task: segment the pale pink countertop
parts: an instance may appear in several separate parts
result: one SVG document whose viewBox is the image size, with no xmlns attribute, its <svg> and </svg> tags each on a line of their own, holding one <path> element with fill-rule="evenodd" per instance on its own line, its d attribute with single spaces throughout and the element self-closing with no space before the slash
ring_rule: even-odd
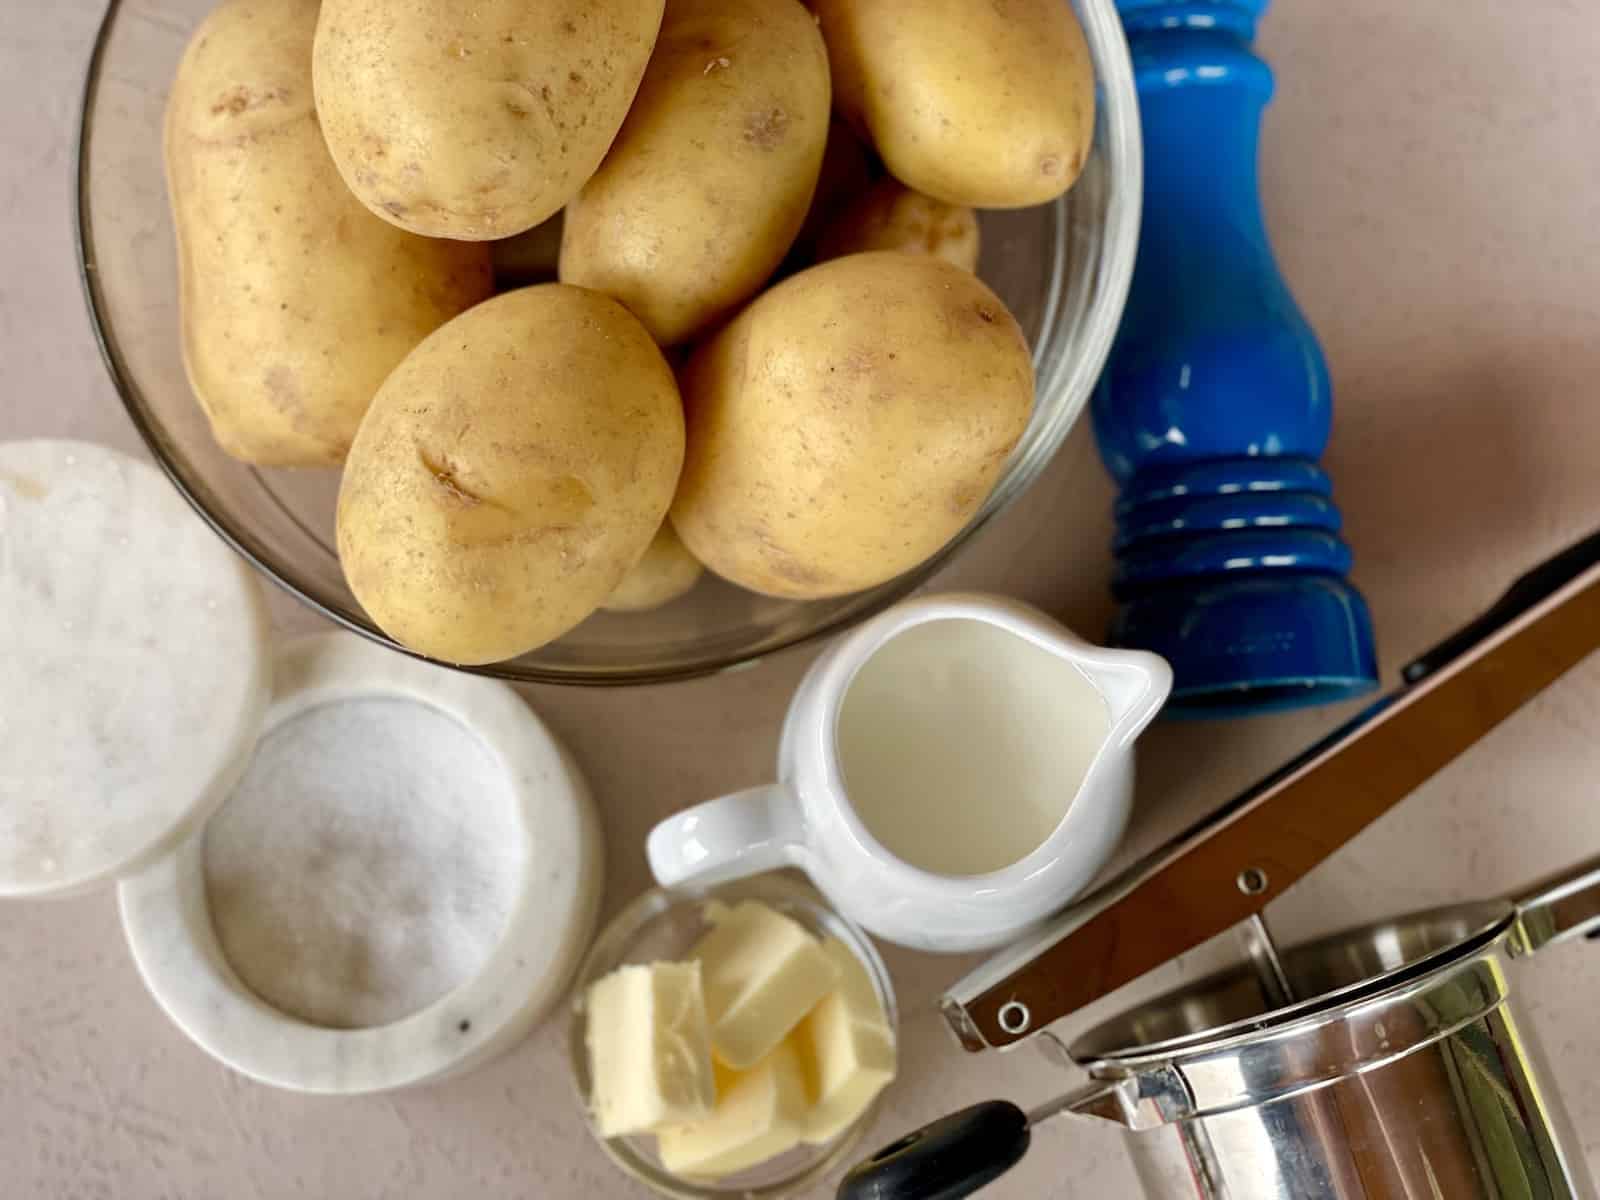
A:
<svg viewBox="0 0 1600 1200">
<path fill-rule="evenodd" d="M 1281 262 L 1326 344 L 1338 395 L 1331 468 L 1391 682 L 1400 664 L 1483 608 L 1519 570 L 1600 524 L 1600 63 L 1600 16 L 1571 0 L 1278 1 L 1259 42 L 1281 79 L 1264 146 L 1264 196 Z M 592 1147 L 568 1091 L 560 1020 L 550 1021 L 504 1058 L 459 1080 L 378 1099 L 314 1100 L 269 1090 L 229 1073 L 192 1046 L 146 995 L 124 945 L 112 896 L 0 907 L 0 1197 L 12 1198 L 623 1197 L 642 1195 Z M 1600 852 L 1600 664 L 1590 660 L 1281 901 L 1275 926 L 1324 926 L 1498 893 Z M 73 264 L 68 181 L 80 80 L 99 13 L 98 0 L 7 1 L 0 64 L 0 437 L 71 435 L 143 452 L 103 371 L 89 332 Z M 628 691 L 529 689 L 530 700 L 581 760 L 602 805 L 608 837 L 608 915 L 648 885 L 642 838 L 661 815 L 715 794 L 766 781 L 787 696 L 811 656 L 802 650 L 726 678 Z M 1096 637 L 1106 622 L 1110 491 L 1083 424 L 1041 483 L 958 559 L 937 584 L 1020 595 Z M 903 1070 L 873 1141 L 971 1101 L 1004 1095 L 1032 1105 L 1068 1083 L 1033 1051 L 971 1058 L 955 1049 L 934 1009 L 937 995 L 968 963 L 891 952 L 904 1013 Z M 1326 711 L 1242 723 L 1159 727 L 1142 745 L 1139 810 L 1128 852 L 1160 840 L 1312 740 L 1342 713 Z M 1600 987 L 1600 948 L 1576 945 L 1519 968 L 1515 982 L 1596 1172 L 1600 1172 L 1600 1038 L 1591 1015 Z M 1137 1193 L 1118 1134 L 1068 1119 L 1042 1129 L 1029 1160 L 989 1195 L 1096 1199 Z M 273 608 L 282 631 L 312 630 L 318 622 L 278 594 Z"/>
</svg>

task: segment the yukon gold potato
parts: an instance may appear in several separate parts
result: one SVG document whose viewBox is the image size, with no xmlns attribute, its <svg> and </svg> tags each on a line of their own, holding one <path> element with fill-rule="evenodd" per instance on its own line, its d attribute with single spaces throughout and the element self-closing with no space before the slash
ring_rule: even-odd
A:
<svg viewBox="0 0 1600 1200">
<path fill-rule="evenodd" d="M 874 586 L 917 566 L 949 542 L 978 511 L 1029 421 L 1033 399 L 1033 368 L 1023 333 L 998 298 L 971 273 L 932 256 L 885 252 L 849 256 L 802 272 L 764 294 L 696 352 L 682 376 L 689 446 L 673 514 L 674 526 L 691 552 L 716 574 L 760 593 L 791 598 L 829 597 Z"/>
<path fill-rule="evenodd" d="M 349 187 L 368 208 L 403 228 L 425 235 L 468 240 L 499 239 L 530 229 L 558 211 L 596 169 L 629 110 L 659 30 L 664 0 L 349 0 L 323 0 L 314 57 L 317 108 L 330 151 Z"/>
<path fill-rule="evenodd" d="M 882 181 L 850 208 L 829 228 L 822 240 L 819 258 L 826 259 L 875 250 L 893 250 L 934 255 L 970 271 L 976 271 L 980 254 L 980 233 L 976 214 L 970 207 L 954 206 L 917 192 L 890 178 Z"/>
<path fill-rule="evenodd" d="M 669 0 L 659 40 L 632 110 L 604 163 L 567 209 L 561 257 L 561 280 L 606 292 L 624 303 L 664 346 L 681 342 L 704 331 L 756 292 L 780 264 L 799 231 L 815 188 L 829 128 L 830 98 L 827 55 L 814 20 L 797 0 Z"/>
<path fill-rule="evenodd" d="M 1071 188 L 1085 163 L 1092 143 L 1095 107 L 1093 68 L 1085 40 L 1068 0 L 919 0 L 913 20 L 903 0 L 813 0 L 827 42 L 838 106 L 857 127 L 867 132 L 891 173 L 910 187 L 951 204 L 985 208 L 1021 207 L 1049 202 Z"/>
<path fill-rule="evenodd" d="M 221 447 L 232 456 L 263 466 L 315 466 L 341 463 L 373 395 L 394 366 L 433 329 L 490 294 L 489 255 L 480 247 L 436 242 L 410 235 L 372 216 L 345 188 L 324 145 L 313 105 L 311 59 L 317 0 L 229 0 L 201 22 L 180 62 L 165 114 L 164 155 L 177 244 L 183 357 L 191 385 Z"/>
<path fill-rule="evenodd" d="M 496 296 L 443 327 L 403 361 L 380 390 L 352 448 L 339 498 L 337 536 L 340 559 L 351 590 L 377 623 L 404 646 L 446 662 L 478 665 L 518 656 L 560 636 L 596 610 L 644 554 L 668 509 L 681 466 L 684 442 L 682 407 L 671 371 L 642 326 L 615 301 L 582 289 L 550 284 Z"/>
<path fill-rule="evenodd" d="M 704 572 L 702 566 L 685 547 L 669 522 L 664 522 L 643 557 L 628 573 L 602 607 L 612 612 L 641 612 L 661 607 L 689 592 Z"/>
</svg>

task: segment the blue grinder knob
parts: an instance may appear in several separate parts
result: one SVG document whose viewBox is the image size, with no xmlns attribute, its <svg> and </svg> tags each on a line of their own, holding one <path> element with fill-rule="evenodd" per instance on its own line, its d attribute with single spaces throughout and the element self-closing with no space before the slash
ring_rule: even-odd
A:
<svg viewBox="0 0 1600 1200">
<path fill-rule="evenodd" d="M 1327 444 L 1332 410 L 1329 374 L 1320 346 L 1279 272 L 1268 240 L 1259 202 L 1257 160 L 1260 121 L 1273 89 L 1272 71 L 1250 48 L 1266 0 L 1119 0 L 1140 98 L 1146 160 L 1143 228 L 1127 311 L 1092 406 L 1101 456 L 1123 491 L 1117 509 L 1117 594 L 1122 604 L 1111 639 L 1163 655 L 1174 667 L 1175 685 L 1168 711 L 1180 715 L 1236 715 L 1343 700 L 1374 688 L 1377 681 L 1371 620 L 1362 597 L 1344 578 L 1351 561 L 1328 479 L 1317 463 Z"/>
</svg>

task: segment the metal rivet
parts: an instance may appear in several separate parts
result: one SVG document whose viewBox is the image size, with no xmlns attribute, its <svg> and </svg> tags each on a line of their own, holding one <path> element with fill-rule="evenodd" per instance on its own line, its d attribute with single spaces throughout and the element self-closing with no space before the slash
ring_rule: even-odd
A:
<svg viewBox="0 0 1600 1200">
<path fill-rule="evenodd" d="M 999 1024 L 1004 1032 L 1015 1035 L 1025 1032 L 1031 1024 L 1031 1013 L 1026 1004 L 1013 1000 L 1002 1006 L 998 1014 Z"/>
<path fill-rule="evenodd" d="M 1266 873 L 1259 868 L 1251 867 L 1241 872 L 1238 876 L 1236 882 L 1240 891 L 1246 895 L 1258 895 L 1266 891 L 1269 885 L 1269 879 Z"/>
</svg>

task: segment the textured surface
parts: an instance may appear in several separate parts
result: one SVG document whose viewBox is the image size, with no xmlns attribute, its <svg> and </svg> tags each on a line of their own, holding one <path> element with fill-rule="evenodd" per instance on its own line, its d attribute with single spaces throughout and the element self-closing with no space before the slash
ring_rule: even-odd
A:
<svg viewBox="0 0 1600 1200">
<path fill-rule="evenodd" d="M 1264 172 L 1267 213 L 1284 269 L 1325 341 L 1339 400 L 1330 468 L 1378 626 L 1386 680 L 1411 656 L 1482 608 L 1518 570 L 1600 523 L 1600 427 L 1592 394 L 1600 368 L 1600 227 L 1593 215 L 1600 173 L 1591 138 L 1600 109 L 1592 11 L 1560 0 L 1280 3 L 1264 23 L 1260 45 L 1280 72 L 1280 97 L 1267 117 Z M 229 1074 L 192 1047 L 146 997 L 122 943 L 111 897 L 0 908 L 0 1112 L 6 1197 L 227 1200 L 291 1197 L 643 1197 L 588 1144 L 564 1078 L 564 1030 L 553 1020 L 501 1060 L 461 1079 L 390 1098 L 320 1101 L 276 1093 Z M 1590 661 L 1437 779 L 1284 901 L 1280 920 L 1329 923 L 1507 889 L 1600 850 L 1593 780 L 1600 726 L 1600 662 Z M 137 445 L 95 355 L 70 264 L 69 172 L 74 104 L 98 9 L 88 0 L 20 8 L 0 49 L 0 229 L 0 437 L 47 433 Z M 632 692 L 534 691 L 534 703 L 583 764 L 603 809 L 609 848 L 608 914 L 645 886 L 643 835 L 658 817 L 707 796 L 764 781 L 785 699 L 810 657 L 801 651 L 731 677 Z M 977 542 L 938 583 L 1006 591 L 1053 610 L 1090 635 L 1106 620 L 1110 494 L 1083 428 L 1031 494 Z M 1036 1104 L 1062 1079 L 1034 1052 L 967 1060 L 943 1032 L 933 1000 L 964 964 L 893 951 L 904 1016 L 902 1071 L 878 1124 L 879 1139 L 971 1101 L 1002 1095 Z M 1333 723 L 1333 712 L 1238 724 L 1160 728 L 1147 739 L 1132 850 L 1165 836 Z M 1592 1162 L 1600 1168 L 1600 1039 L 1591 1020 L 1600 956 L 1580 945 L 1532 963 L 1515 979 Z M 1000 1200 L 1131 1198 L 1137 1188 L 1117 1134 L 1064 1121 L 1041 1130 L 1029 1160 L 988 1194 Z M 312 629 L 311 618 L 275 596 L 280 629 Z"/>
</svg>

